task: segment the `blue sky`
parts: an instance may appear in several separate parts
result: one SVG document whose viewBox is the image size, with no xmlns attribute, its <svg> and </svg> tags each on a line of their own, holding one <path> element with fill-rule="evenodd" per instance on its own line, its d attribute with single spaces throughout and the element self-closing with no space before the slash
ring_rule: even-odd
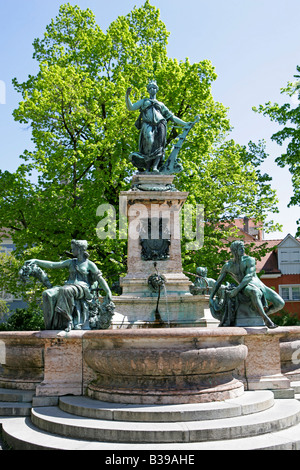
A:
<svg viewBox="0 0 300 470">
<path fill-rule="evenodd" d="M 273 177 L 273 188 L 278 191 L 280 213 L 272 218 L 283 225 L 283 232 L 270 234 L 266 238 L 282 238 L 289 233 L 295 235 L 296 221 L 300 216 L 299 207 L 286 208 L 292 193 L 291 179 L 288 170 L 277 167 L 273 160 L 285 150 L 269 140 L 273 133 L 279 130 L 279 126 L 260 115 L 253 112 L 252 107 L 269 101 L 283 103 L 288 101 L 288 97 L 280 94 L 280 89 L 292 80 L 300 60 L 300 0 L 153 0 L 149 2 L 160 9 L 161 18 L 170 33 L 168 49 L 168 56 L 183 60 L 187 57 L 193 62 L 209 59 L 215 68 L 218 77 L 213 86 L 213 97 L 227 107 L 233 130 L 231 137 L 237 142 L 245 145 L 250 141 L 266 140 L 269 157 L 262 169 Z M 18 81 L 26 80 L 27 75 L 37 73 L 37 63 L 32 59 L 34 38 L 43 36 L 47 24 L 58 14 L 59 6 L 66 2 L 59 0 L 0 0 L 0 86 L 0 142 L 0 169 L 14 171 L 20 163 L 19 157 L 25 149 L 32 148 L 29 129 L 13 121 L 12 113 L 21 98 L 12 86 L 12 78 L 17 77 Z M 117 16 L 129 13 L 134 6 L 141 6 L 145 0 L 69 0 L 71 4 L 92 10 L 100 27 L 104 30 Z M 3 95 L 3 84 L 5 84 L 5 95 Z"/>
</svg>

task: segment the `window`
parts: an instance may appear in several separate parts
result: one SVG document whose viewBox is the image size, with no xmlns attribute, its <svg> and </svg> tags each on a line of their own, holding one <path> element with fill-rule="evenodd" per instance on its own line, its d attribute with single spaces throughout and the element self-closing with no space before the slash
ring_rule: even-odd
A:
<svg viewBox="0 0 300 470">
<path fill-rule="evenodd" d="M 283 287 L 279 290 L 281 290 L 281 297 L 285 300 L 289 300 L 289 288 L 287 287 Z"/>
<path fill-rule="evenodd" d="M 279 286 L 279 292 L 284 301 L 300 301 L 300 285 L 290 285 L 288 286 Z"/>
<path fill-rule="evenodd" d="M 292 287 L 292 300 L 299 301 L 300 301 L 300 286 L 295 286 L 297 287 Z"/>
<path fill-rule="evenodd" d="M 282 249 L 281 251 L 281 262 L 284 263 L 299 263 L 300 261 L 300 250 L 298 249 L 292 249 L 284 251 Z"/>
<path fill-rule="evenodd" d="M 300 250 L 299 246 L 287 246 L 285 247 L 278 247 L 278 267 L 283 274 L 300 274 Z M 295 241 L 299 245 L 299 244 L 295 239 Z"/>
</svg>

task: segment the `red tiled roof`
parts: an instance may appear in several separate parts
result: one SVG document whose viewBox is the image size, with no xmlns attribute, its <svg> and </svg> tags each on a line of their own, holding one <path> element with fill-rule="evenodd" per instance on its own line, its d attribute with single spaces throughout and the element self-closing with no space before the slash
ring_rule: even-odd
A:
<svg viewBox="0 0 300 470">
<path fill-rule="evenodd" d="M 275 249 L 282 240 L 283 239 L 278 239 L 274 240 L 267 240 L 255 241 L 255 246 L 260 246 L 265 245 L 268 250 L 272 248 L 272 251 L 268 251 L 268 253 L 259 260 L 256 261 L 256 266 L 257 272 L 265 271 L 265 273 L 272 274 L 278 273 L 282 272 L 278 268 L 278 264 L 277 253 Z"/>
<path fill-rule="evenodd" d="M 258 246 L 262 245 L 266 243 L 266 248 L 271 249 L 261 260 L 257 260 L 256 264 L 257 268 L 257 272 L 263 271 L 267 274 L 271 274 L 282 273 L 278 268 L 278 260 L 276 248 L 284 239 L 265 240 L 255 241 L 255 245 Z M 295 239 L 298 240 L 300 243 L 300 239 Z"/>
</svg>

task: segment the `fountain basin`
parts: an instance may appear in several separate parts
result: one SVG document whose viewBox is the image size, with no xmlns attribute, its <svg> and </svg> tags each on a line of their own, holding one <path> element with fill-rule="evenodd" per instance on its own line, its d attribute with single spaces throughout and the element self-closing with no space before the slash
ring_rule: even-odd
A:
<svg viewBox="0 0 300 470">
<path fill-rule="evenodd" d="M 84 338 L 84 360 L 95 374 L 95 379 L 87 386 L 87 393 L 90 397 L 105 401 L 132 404 L 167 404 L 198 403 L 223 400 L 240 396 L 244 391 L 244 386 L 242 382 L 234 377 L 234 372 L 245 361 L 247 354 L 247 348 L 243 343 L 243 339 L 247 332 L 241 328 L 220 328 L 216 329 L 198 328 L 158 328 L 141 329 L 94 331 L 86 332 Z"/>
<path fill-rule="evenodd" d="M 293 381 L 300 381 L 300 326 L 287 326 L 281 329 L 285 333 L 281 335 L 280 344 L 280 353 L 282 372 L 289 378 Z"/>
<path fill-rule="evenodd" d="M 43 378 L 44 370 L 44 342 L 36 332 L 0 332 L 0 387 L 27 390 L 35 390 L 36 386 L 40 383 Z"/>
<path fill-rule="evenodd" d="M 107 401 L 119 401 L 123 403 L 191 403 L 217 401 L 243 394 L 243 383 L 246 390 L 278 390 L 281 394 L 289 391 L 292 383 L 300 378 L 300 327 L 292 326 L 269 330 L 265 327 L 247 328 L 234 327 L 230 328 L 139 328 L 90 331 L 86 330 L 21 332 L 0 332 L 0 387 L 35 391 L 36 397 L 56 397 L 68 394 L 95 396 Z"/>
</svg>

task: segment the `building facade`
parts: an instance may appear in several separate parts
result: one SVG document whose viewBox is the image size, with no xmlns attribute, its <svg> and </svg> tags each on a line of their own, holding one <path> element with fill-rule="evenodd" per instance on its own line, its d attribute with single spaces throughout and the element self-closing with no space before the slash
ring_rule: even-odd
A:
<svg viewBox="0 0 300 470">
<path fill-rule="evenodd" d="M 275 289 L 279 293 L 286 303 L 284 310 L 290 313 L 296 314 L 300 317 L 300 240 L 289 234 L 282 240 L 273 240 L 267 241 L 269 246 L 273 248 L 272 252 L 267 255 L 259 262 L 257 267 L 263 281 L 267 286 Z"/>
</svg>

